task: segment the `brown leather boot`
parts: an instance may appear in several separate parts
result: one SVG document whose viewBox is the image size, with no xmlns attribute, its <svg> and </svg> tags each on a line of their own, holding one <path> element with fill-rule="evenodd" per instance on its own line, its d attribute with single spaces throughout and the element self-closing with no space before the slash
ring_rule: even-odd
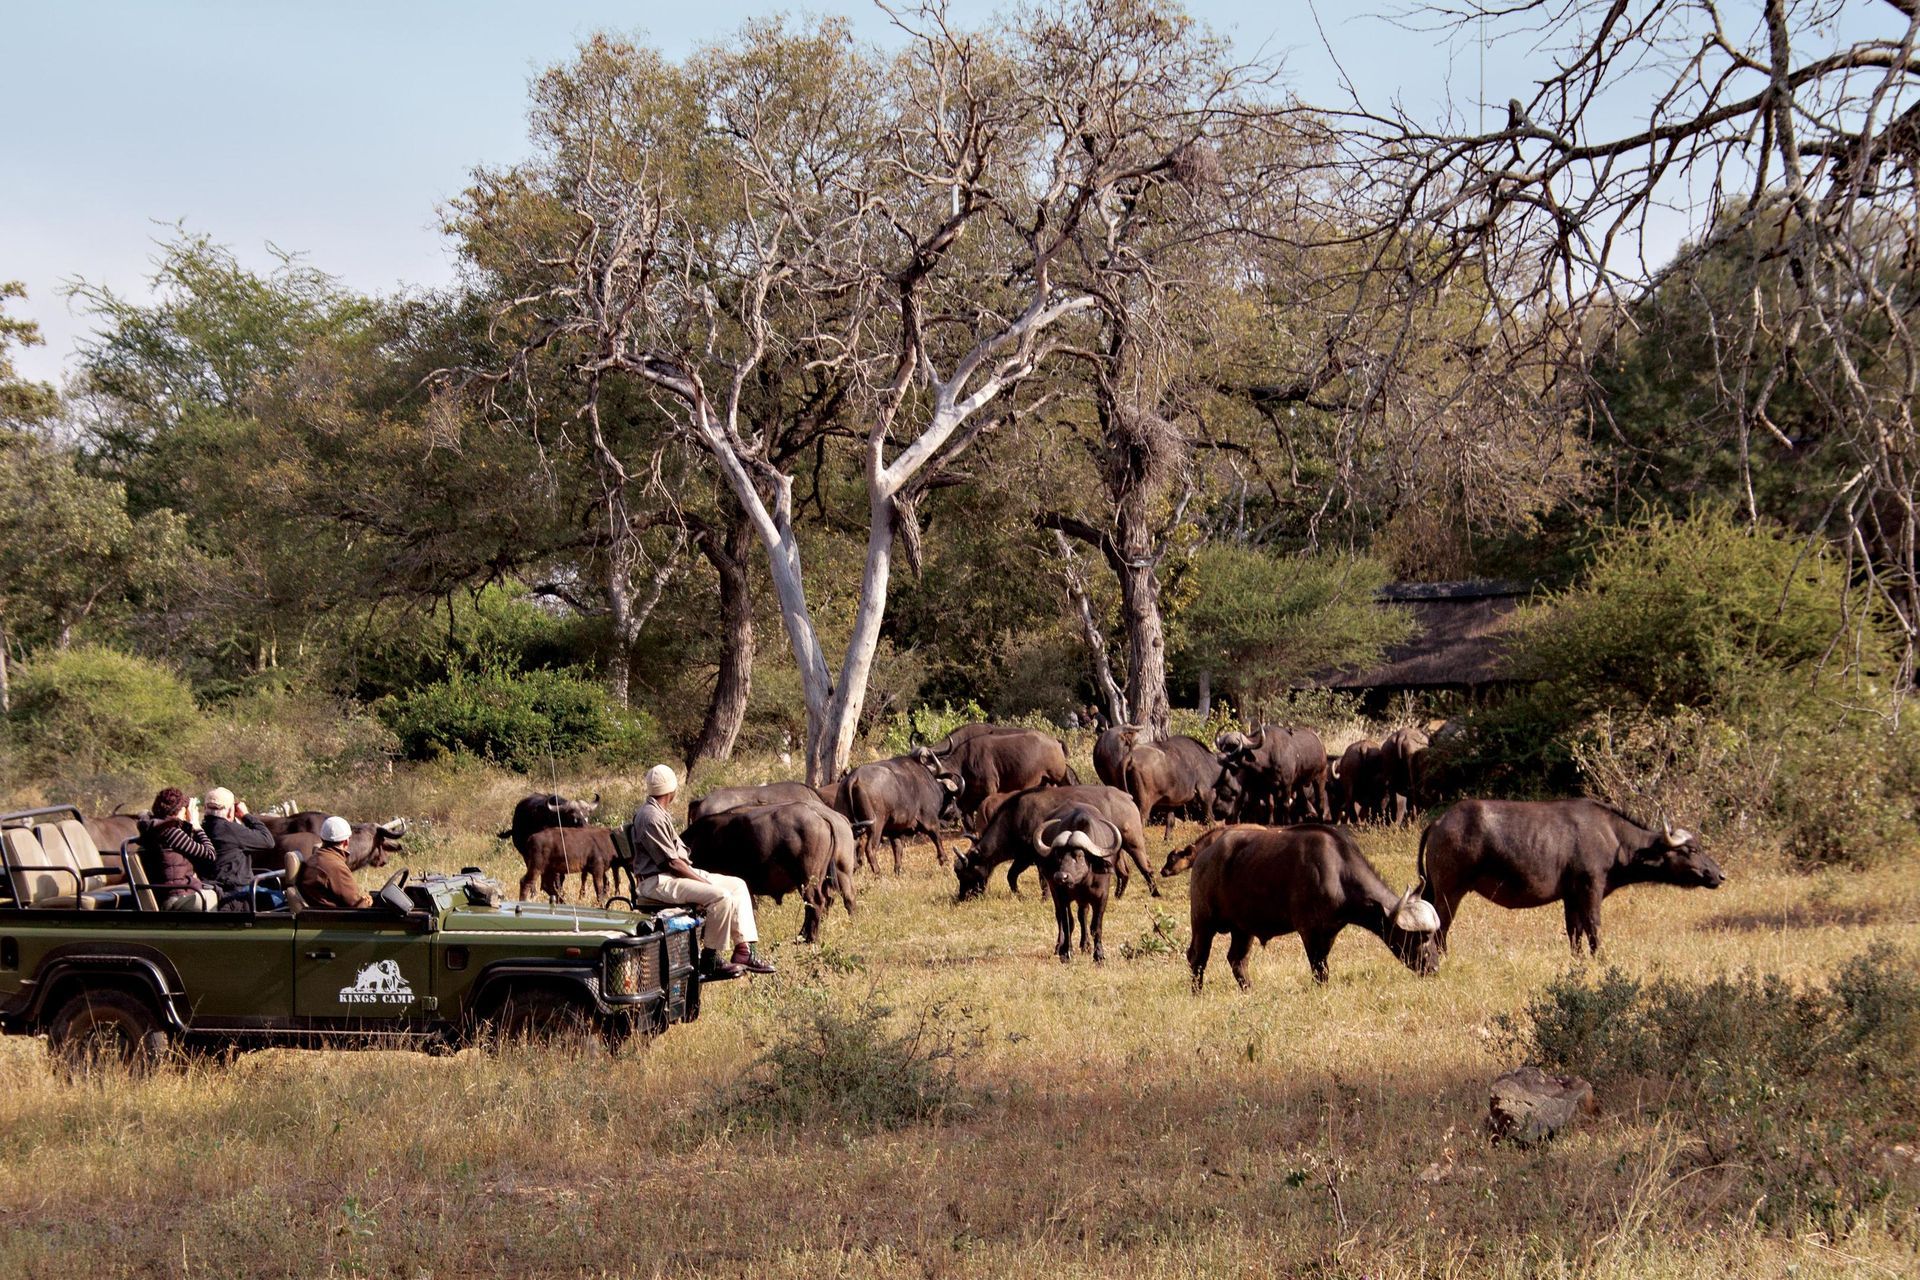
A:
<svg viewBox="0 0 1920 1280">
<path fill-rule="evenodd" d="M 758 955 L 755 945 L 742 942 L 737 945 L 730 963 L 749 973 L 762 974 L 771 974 L 776 972 L 775 967 Z"/>
<path fill-rule="evenodd" d="M 710 948 L 703 950 L 700 965 L 701 978 L 706 981 L 721 981 L 745 976 L 745 969 L 735 964 L 720 962 L 717 953 Z"/>
</svg>

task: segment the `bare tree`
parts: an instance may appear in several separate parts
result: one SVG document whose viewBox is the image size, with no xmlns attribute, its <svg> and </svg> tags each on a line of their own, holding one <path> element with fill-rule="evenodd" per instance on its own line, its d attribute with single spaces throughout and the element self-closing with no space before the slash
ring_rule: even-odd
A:
<svg viewBox="0 0 1920 1280">
<path fill-rule="evenodd" d="M 1633 6 L 1596 0 L 1463 0 L 1418 11 L 1433 25 L 1470 24 L 1494 37 L 1540 40 L 1549 62 L 1530 93 L 1508 100 L 1501 128 L 1482 133 L 1414 120 L 1400 112 L 1350 112 L 1352 155 L 1393 199 L 1375 210 L 1376 244 L 1419 242 L 1407 268 L 1433 289 L 1467 272 L 1485 278 L 1503 335 L 1539 367 L 1580 372 L 1611 331 L 1633 320 L 1631 302 L 1716 255 L 1744 255 L 1752 282 L 1728 331 L 1745 337 L 1712 345 L 1725 412 L 1734 425 L 1749 514 L 1760 444 L 1794 467 L 1805 449 L 1775 416 L 1788 395 L 1812 394 L 1839 456 L 1814 533 L 1839 541 L 1907 640 L 1901 686 L 1910 686 L 1920 613 L 1914 409 L 1920 362 L 1911 327 L 1913 261 L 1920 246 L 1920 68 L 1915 52 L 1920 10 L 1908 0 L 1840 5 L 1823 0 L 1763 0 L 1757 11 L 1712 0 L 1656 0 Z M 1662 220 L 1678 208 L 1690 239 L 1669 262 Z"/>
</svg>

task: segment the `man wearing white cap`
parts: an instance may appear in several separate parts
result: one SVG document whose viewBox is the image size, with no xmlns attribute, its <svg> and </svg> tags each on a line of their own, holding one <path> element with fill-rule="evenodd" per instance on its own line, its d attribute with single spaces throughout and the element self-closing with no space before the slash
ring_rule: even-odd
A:
<svg viewBox="0 0 1920 1280">
<path fill-rule="evenodd" d="M 355 880 L 347 858 L 347 844 L 352 835 L 352 825 L 340 816 L 330 816 L 322 823 L 317 848 L 303 862 L 296 885 L 307 906 L 316 909 L 358 909 L 372 906 L 372 897 Z"/>
<path fill-rule="evenodd" d="M 746 972 L 767 974 L 775 971 L 757 952 L 757 930 L 748 886 L 739 878 L 700 870 L 691 864 L 690 855 L 674 824 L 671 810 L 680 782 L 669 764 L 652 767 L 644 777 L 649 798 L 635 813 L 630 830 L 637 898 L 676 905 L 697 905 L 706 909 L 702 934 L 704 966 L 712 977 L 731 978 Z"/>
</svg>

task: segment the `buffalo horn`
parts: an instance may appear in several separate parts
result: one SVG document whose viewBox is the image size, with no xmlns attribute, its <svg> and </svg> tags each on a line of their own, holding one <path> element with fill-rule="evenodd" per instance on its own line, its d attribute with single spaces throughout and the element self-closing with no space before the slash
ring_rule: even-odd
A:
<svg viewBox="0 0 1920 1280">
<path fill-rule="evenodd" d="M 397 817 L 385 823 L 377 824 L 380 831 L 389 837 L 395 839 L 403 838 L 406 834 L 409 826 L 408 820 L 403 817 Z"/>
<path fill-rule="evenodd" d="M 1103 817 L 1095 816 L 1093 820 L 1110 833 L 1110 837 L 1098 852 L 1102 856 L 1111 858 L 1121 850 L 1124 842 L 1124 835 L 1117 825 Z"/>
<path fill-rule="evenodd" d="M 1054 819 L 1041 825 L 1036 832 L 1034 840 L 1035 851 L 1043 857 L 1053 848 L 1053 837 L 1049 832 L 1057 830 L 1063 819 Z"/>
<path fill-rule="evenodd" d="M 1439 927 L 1438 915 L 1433 906 L 1415 895 L 1418 885 L 1409 887 L 1396 904 L 1391 914 L 1392 922 L 1404 931 L 1421 933 L 1436 932 Z"/>
</svg>

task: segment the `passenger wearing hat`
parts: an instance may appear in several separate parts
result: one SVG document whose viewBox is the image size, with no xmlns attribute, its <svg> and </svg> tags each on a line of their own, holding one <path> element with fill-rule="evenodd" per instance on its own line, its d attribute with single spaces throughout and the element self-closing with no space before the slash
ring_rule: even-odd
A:
<svg viewBox="0 0 1920 1280">
<path fill-rule="evenodd" d="M 314 909 L 357 909 L 372 906 L 373 899 L 355 880 L 347 859 L 347 844 L 352 834 L 352 825 L 340 816 L 330 816 L 322 823 L 318 844 L 313 853 L 304 860 L 295 886 L 308 907 Z"/>
<path fill-rule="evenodd" d="M 204 883 L 201 877 L 214 874 L 215 847 L 197 825 L 196 803 L 191 801 L 181 788 L 169 786 L 160 791 L 152 802 L 150 819 L 140 820 L 136 847 L 147 882 L 156 890 L 162 908 L 174 911 L 211 911 L 218 905 L 218 892 Z"/>
<path fill-rule="evenodd" d="M 671 808 L 680 784 L 671 766 L 661 764 L 649 769 L 645 779 L 649 798 L 634 815 L 630 830 L 634 861 L 631 872 L 636 884 L 636 898 L 676 905 L 703 906 L 703 966 L 710 976 L 732 978 L 746 972 L 769 974 L 775 969 L 757 953 L 757 931 L 749 889 L 740 878 L 700 870 L 691 864 L 690 855 L 674 824 Z"/>
<path fill-rule="evenodd" d="M 221 893 L 221 910 L 242 911 L 247 909 L 252 894 L 253 854 L 271 851 L 276 843 L 274 835 L 229 789 L 216 786 L 204 795 L 202 829 L 215 848 L 215 861 L 212 882 Z"/>
</svg>

